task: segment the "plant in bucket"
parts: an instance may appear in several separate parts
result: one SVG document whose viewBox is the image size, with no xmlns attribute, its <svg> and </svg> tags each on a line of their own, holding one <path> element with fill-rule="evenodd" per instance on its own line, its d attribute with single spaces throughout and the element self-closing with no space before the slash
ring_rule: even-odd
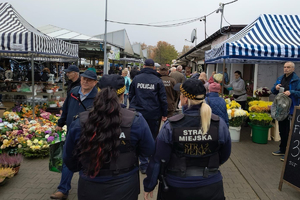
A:
<svg viewBox="0 0 300 200">
<path fill-rule="evenodd" d="M 260 99 L 265 101 L 269 101 L 269 97 L 271 93 L 270 89 L 266 87 L 260 87 L 262 88 L 258 88 L 255 92 L 255 95 L 259 97 Z"/>
<path fill-rule="evenodd" d="M 250 121 L 249 124 L 251 126 L 252 130 L 252 140 L 254 143 L 265 144 L 268 142 L 268 130 L 273 126 L 269 124 L 272 122 L 272 117 L 267 113 L 261 113 L 252 112 L 249 116 Z"/>
<path fill-rule="evenodd" d="M 4 185 L 8 179 L 13 177 L 15 173 L 15 171 L 11 168 L 0 168 L 0 185 Z"/>
<path fill-rule="evenodd" d="M 233 142 L 239 142 L 240 138 L 240 134 L 241 126 L 244 121 L 247 117 L 249 115 L 247 111 L 241 109 L 241 108 L 240 104 L 233 100 L 234 101 L 230 101 L 229 99 L 224 100 L 226 101 L 227 112 L 229 121 L 229 129 L 232 143 Z"/>
<path fill-rule="evenodd" d="M 15 175 L 17 175 L 18 174 L 21 163 L 23 160 L 23 156 L 21 154 L 9 155 L 5 153 L 1 154 L 0 155 L 0 167 L 9 168 L 13 168 L 14 172 L 15 170 Z"/>
</svg>

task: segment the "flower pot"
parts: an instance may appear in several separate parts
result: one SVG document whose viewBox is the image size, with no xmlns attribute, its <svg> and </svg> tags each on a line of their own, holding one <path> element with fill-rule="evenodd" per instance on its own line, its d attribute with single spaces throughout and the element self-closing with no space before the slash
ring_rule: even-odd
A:
<svg viewBox="0 0 300 200">
<path fill-rule="evenodd" d="M 5 185 L 8 180 L 8 178 L 4 178 L 4 179 L 1 183 L 0 181 L 0 186 L 1 186 Z"/>
<path fill-rule="evenodd" d="M 251 123 L 247 123 L 251 126 L 252 130 L 252 140 L 254 143 L 263 144 L 267 144 L 268 142 L 268 132 L 269 128 L 273 127 L 271 126 L 273 125 L 263 126 L 259 125 L 255 125 Z"/>
<path fill-rule="evenodd" d="M 266 97 L 262 96 L 258 98 L 263 101 L 269 101 L 269 96 L 264 96 Z"/>
<path fill-rule="evenodd" d="M 229 126 L 229 130 L 231 138 L 231 142 L 239 142 L 240 140 L 240 133 L 241 127 L 235 127 Z"/>
<path fill-rule="evenodd" d="M 15 172 L 14 176 L 16 176 L 18 173 L 20 168 L 20 164 L 19 166 L 13 167 L 13 169 Z"/>
</svg>

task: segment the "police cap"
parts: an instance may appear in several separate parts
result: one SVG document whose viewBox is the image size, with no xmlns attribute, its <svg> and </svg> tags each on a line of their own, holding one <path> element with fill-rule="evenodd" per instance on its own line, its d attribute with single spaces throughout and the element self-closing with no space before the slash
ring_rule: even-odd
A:
<svg viewBox="0 0 300 200">
<path fill-rule="evenodd" d="M 106 88 L 107 87 L 111 87 L 115 89 L 118 95 L 119 95 L 125 92 L 126 87 L 125 85 L 125 81 L 124 77 L 121 76 L 116 74 L 113 74 L 109 75 L 105 75 L 100 79 L 99 84 L 100 89 Z"/>
<path fill-rule="evenodd" d="M 174 90 L 179 91 L 185 96 L 190 99 L 195 100 L 201 100 L 205 98 L 196 98 L 196 96 L 201 95 L 206 95 L 206 90 L 201 80 L 196 79 L 192 79 L 190 78 L 182 84 L 183 83 L 178 83 L 174 86 Z"/>
</svg>

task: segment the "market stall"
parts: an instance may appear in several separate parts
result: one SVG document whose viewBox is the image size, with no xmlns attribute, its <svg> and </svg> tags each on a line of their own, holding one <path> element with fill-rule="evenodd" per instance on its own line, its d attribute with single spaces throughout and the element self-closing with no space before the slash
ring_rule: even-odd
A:
<svg viewBox="0 0 300 200">
<path fill-rule="evenodd" d="M 58 39 L 50 37 L 42 33 L 36 29 L 25 20 L 10 4 L 6 3 L 0 3 L 0 19 L 6 20 L 6 23 L 2 23 L 0 26 L 0 33 L 2 36 L 0 39 L 1 44 L 0 51 L 0 58 L 12 58 L 16 60 L 24 60 L 31 61 L 30 68 L 31 69 L 32 81 L 31 82 L 32 86 L 33 109 L 35 108 L 34 103 L 35 94 L 34 93 L 34 88 L 35 83 L 34 78 L 34 62 L 37 61 L 60 62 L 67 62 L 76 61 L 78 58 L 78 45 L 68 43 Z"/>
</svg>

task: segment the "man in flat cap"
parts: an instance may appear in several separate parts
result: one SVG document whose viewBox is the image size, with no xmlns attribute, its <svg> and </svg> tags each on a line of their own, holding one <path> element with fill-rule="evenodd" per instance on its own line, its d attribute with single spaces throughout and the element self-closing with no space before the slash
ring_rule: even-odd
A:
<svg viewBox="0 0 300 200">
<path fill-rule="evenodd" d="M 80 86 L 80 82 L 79 69 L 78 67 L 74 65 L 70 65 L 67 69 L 63 70 L 65 71 L 68 78 L 69 79 L 67 83 L 68 85 L 67 90 L 67 94 L 75 87 Z"/>
<path fill-rule="evenodd" d="M 168 108 L 166 92 L 164 85 L 161 79 L 160 80 L 161 75 L 156 72 L 154 62 L 152 59 L 146 59 L 144 65 L 143 69 L 141 70 L 141 74 L 137 75 L 133 80 L 130 87 L 129 95 L 130 107 L 141 113 L 146 120 L 151 130 L 154 140 L 158 133 L 161 120 L 165 121 L 167 118 L 167 108 Z M 140 169 L 142 173 L 146 173 L 146 171 L 148 164 L 148 159 L 140 157 L 141 164 Z"/>
<path fill-rule="evenodd" d="M 74 88 L 68 93 L 67 98 L 64 103 L 62 111 L 62 115 L 58 121 L 56 129 L 57 131 L 61 131 L 63 126 L 66 125 L 68 129 L 74 119 L 82 112 L 92 107 L 93 103 L 98 91 L 96 87 L 97 83 L 97 76 L 95 72 L 87 70 L 81 75 L 81 85 Z M 71 181 L 73 176 L 73 172 L 69 170 L 63 162 L 61 181 L 58 187 L 58 191 L 50 196 L 51 199 L 67 199 L 69 191 L 71 188 Z"/>
</svg>

